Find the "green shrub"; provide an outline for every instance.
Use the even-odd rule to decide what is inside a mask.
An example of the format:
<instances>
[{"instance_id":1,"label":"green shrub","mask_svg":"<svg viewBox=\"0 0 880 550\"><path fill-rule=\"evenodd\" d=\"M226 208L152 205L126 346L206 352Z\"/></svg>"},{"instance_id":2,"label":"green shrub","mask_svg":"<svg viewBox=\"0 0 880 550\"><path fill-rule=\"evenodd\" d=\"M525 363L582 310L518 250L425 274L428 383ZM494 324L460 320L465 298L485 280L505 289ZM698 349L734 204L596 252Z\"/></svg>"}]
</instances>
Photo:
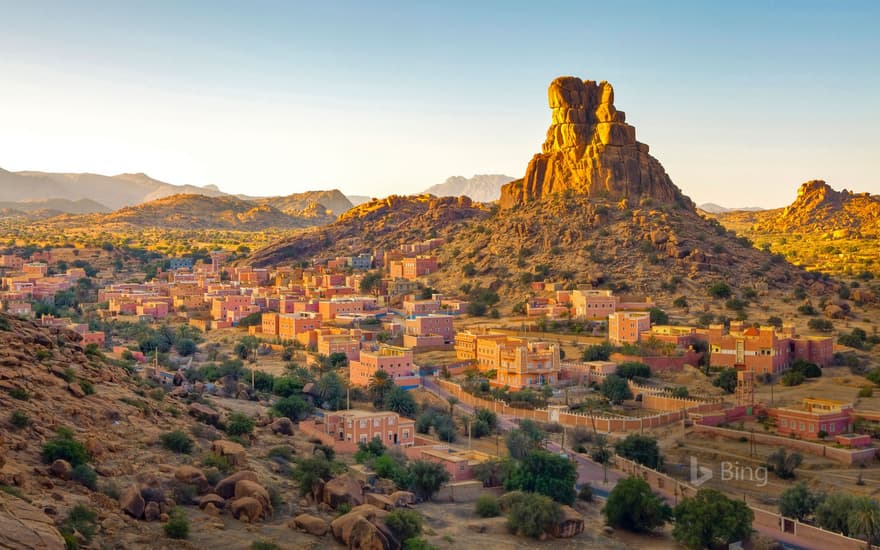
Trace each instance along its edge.
<instances>
[{"instance_id":1,"label":"green shrub","mask_svg":"<svg viewBox=\"0 0 880 550\"><path fill-rule=\"evenodd\" d=\"M508 527L512 532L534 538L538 538L549 530L560 519L561 513L560 505L546 496L533 493L523 493L521 498L514 500L510 506L507 522Z\"/></svg>"},{"instance_id":2,"label":"green shrub","mask_svg":"<svg viewBox=\"0 0 880 550\"><path fill-rule=\"evenodd\" d=\"M165 391L161 388L155 388L149 392L149 397L156 401L162 401L165 396Z\"/></svg>"},{"instance_id":3,"label":"green shrub","mask_svg":"<svg viewBox=\"0 0 880 550\"><path fill-rule=\"evenodd\" d=\"M280 550L279 546L273 542L260 540L261 541L254 541L251 545L250 550Z\"/></svg>"},{"instance_id":4,"label":"green shrub","mask_svg":"<svg viewBox=\"0 0 880 550\"><path fill-rule=\"evenodd\" d=\"M77 540L73 535L78 532L87 543L91 542L96 530L97 513L94 510L83 504L76 504L70 511L61 525L60 529L68 548L79 548Z\"/></svg>"},{"instance_id":5,"label":"green shrub","mask_svg":"<svg viewBox=\"0 0 880 550\"><path fill-rule=\"evenodd\" d=\"M181 505L190 505L195 504L198 494L198 490L196 486L184 483L174 480L171 485L171 491L172 497L175 503Z\"/></svg>"},{"instance_id":6,"label":"green shrub","mask_svg":"<svg viewBox=\"0 0 880 550\"><path fill-rule=\"evenodd\" d=\"M98 490L97 481L97 474L91 467L86 464L81 464L75 467L74 467L71 473L71 479L80 483L84 486L94 491Z\"/></svg>"},{"instance_id":7,"label":"green shrub","mask_svg":"<svg viewBox=\"0 0 880 550\"><path fill-rule=\"evenodd\" d=\"M475 501L475 511L478 516L485 518L498 516L501 511L496 498L491 495L482 495Z\"/></svg>"},{"instance_id":8,"label":"green shrub","mask_svg":"<svg viewBox=\"0 0 880 550\"><path fill-rule=\"evenodd\" d=\"M176 453L187 454L191 453L193 448L193 441L185 432L178 430L165 433L160 436L161 445L166 449Z\"/></svg>"},{"instance_id":9,"label":"green shrub","mask_svg":"<svg viewBox=\"0 0 880 550\"><path fill-rule=\"evenodd\" d=\"M164 528L165 535L169 538L174 539L187 539L189 535L189 521L184 512L176 508L172 513Z\"/></svg>"},{"instance_id":10,"label":"green shrub","mask_svg":"<svg viewBox=\"0 0 880 550\"><path fill-rule=\"evenodd\" d=\"M866 398L874 396L873 395L873 388L870 386L865 386L861 388L860 389L858 393L858 397L862 398Z\"/></svg>"},{"instance_id":11,"label":"green shrub","mask_svg":"<svg viewBox=\"0 0 880 550\"><path fill-rule=\"evenodd\" d=\"M255 425L253 419L241 413L232 413L230 416L226 426L226 432L232 436L240 436L252 433Z\"/></svg>"},{"instance_id":12,"label":"green shrub","mask_svg":"<svg viewBox=\"0 0 880 550\"><path fill-rule=\"evenodd\" d=\"M786 386L795 386L800 384L804 382L805 378L804 373L797 371L791 371L791 370L784 373L781 379L781 383Z\"/></svg>"},{"instance_id":13,"label":"green shrub","mask_svg":"<svg viewBox=\"0 0 880 550\"><path fill-rule=\"evenodd\" d=\"M112 480L102 484L100 488L100 492L111 498L115 500L119 499L121 495L121 489L116 482Z\"/></svg>"},{"instance_id":14,"label":"green shrub","mask_svg":"<svg viewBox=\"0 0 880 550\"><path fill-rule=\"evenodd\" d=\"M585 484L578 493L578 499L587 502L592 502L594 498L592 488L589 484Z\"/></svg>"},{"instance_id":15,"label":"green shrub","mask_svg":"<svg viewBox=\"0 0 880 550\"><path fill-rule=\"evenodd\" d=\"M422 530L422 517L417 511L413 510L398 509L391 512L385 517L385 522L394 534L401 540L406 540L418 536Z\"/></svg>"},{"instance_id":16,"label":"green shrub","mask_svg":"<svg viewBox=\"0 0 880 550\"><path fill-rule=\"evenodd\" d=\"M16 387L9 390L9 395L15 399L24 401L28 401L30 398L30 394L22 388Z\"/></svg>"},{"instance_id":17,"label":"green shrub","mask_svg":"<svg viewBox=\"0 0 880 550\"><path fill-rule=\"evenodd\" d=\"M288 446L279 446L277 447L272 447L267 454L267 458L280 458L289 462L293 459L293 449Z\"/></svg>"},{"instance_id":18,"label":"green shrub","mask_svg":"<svg viewBox=\"0 0 880 550\"><path fill-rule=\"evenodd\" d=\"M28 417L26 413L18 409L16 409L11 413L10 418L10 422L14 427L18 429L22 429L28 426L30 422Z\"/></svg>"},{"instance_id":19,"label":"green shrub","mask_svg":"<svg viewBox=\"0 0 880 550\"><path fill-rule=\"evenodd\" d=\"M214 453L207 453L201 457L201 461L202 467L207 468L213 467L224 473L229 473L231 469L231 465L226 457L218 455Z\"/></svg>"},{"instance_id":20,"label":"green shrub","mask_svg":"<svg viewBox=\"0 0 880 550\"><path fill-rule=\"evenodd\" d=\"M343 502L338 505L336 509L337 515L340 516L349 513L351 510L351 504L347 502Z\"/></svg>"},{"instance_id":21,"label":"green shrub","mask_svg":"<svg viewBox=\"0 0 880 550\"><path fill-rule=\"evenodd\" d=\"M89 454L84 444L73 439L73 434L69 430L63 429L59 429L59 434L53 439L48 441L43 445L42 452L42 458L48 465L56 460L61 459L65 460L75 467L87 463L89 459Z\"/></svg>"}]
</instances>

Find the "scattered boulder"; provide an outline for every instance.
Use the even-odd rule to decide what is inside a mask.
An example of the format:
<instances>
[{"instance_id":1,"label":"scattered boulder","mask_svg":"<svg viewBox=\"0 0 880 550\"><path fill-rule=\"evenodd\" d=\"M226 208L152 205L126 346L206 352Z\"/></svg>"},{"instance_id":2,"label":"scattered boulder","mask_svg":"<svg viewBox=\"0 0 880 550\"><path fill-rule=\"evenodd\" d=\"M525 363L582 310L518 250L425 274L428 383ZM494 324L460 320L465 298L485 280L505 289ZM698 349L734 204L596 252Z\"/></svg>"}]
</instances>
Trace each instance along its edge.
<instances>
[{"instance_id":1,"label":"scattered boulder","mask_svg":"<svg viewBox=\"0 0 880 550\"><path fill-rule=\"evenodd\" d=\"M245 449L242 445L232 441L224 440L216 440L212 442L212 448L213 452L221 456L226 457L230 464L234 466L245 466L247 462L246 453Z\"/></svg>"},{"instance_id":2,"label":"scattered boulder","mask_svg":"<svg viewBox=\"0 0 880 550\"><path fill-rule=\"evenodd\" d=\"M399 548L400 544L384 522L384 517L389 513L370 505L361 505L354 508L349 512L335 519L331 524L334 537L349 548L387 550Z\"/></svg>"},{"instance_id":3,"label":"scattered boulder","mask_svg":"<svg viewBox=\"0 0 880 550\"><path fill-rule=\"evenodd\" d=\"M70 463L65 460L61 459L56 459L50 466L49 470L51 474L64 480L69 480L73 468Z\"/></svg>"},{"instance_id":4,"label":"scattered boulder","mask_svg":"<svg viewBox=\"0 0 880 550\"><path fill-rule=\"evenodd\" d=\"M0 492L0 548L18 550L32 549L51 550L62 550L66 547L64 540L54 524L53 520L38 509L22 499Z\"/></svg>"},{"instance_id":5,"label":"scattered boulder","mask_svg":"<svg viewBox=\"0 0 880 550\"><path fill-rule=\"evenodd\" d=\"M347 476L340 476L329 481L325 484L323 492L323 502L335 509L342 503L347 503L354 507L364 503L362 487L359 482L352 478Z\"/></svg>"},{"instance_id":6,"label":"scattered boulder","mask_svg":"<svg viewBox=\"0 0 880 550\"><path fill-rule=\"evenodd\" d=\"M218 495L213 493L208 494L204 495L199 499L199 507L204 510L209 505L211 505L218 509L223 509L226 503L225 499Z\"/></svg>"},{"instance_id":7,"label":"scattered boulder","mask_svg":"<svg viewBox=\"0 0 880 550\"><path fill-rule=\"evenodd\" d=\"M193 466L187 465L179 466L174 474L175 479L185 484L194 486L198 489L199 493L204 493L210 488L210 484L204 473L199 469Z\"/></svg>"},{"instance_id":8,"label":"scattered boulder","mask_svg":"<svg viewBox=\"0 0 880 550\"><path fill-rule=\"evenodd\" d=\"M267 517L271 517L273 510L270 496L266 488L254 481L244 479L236 482L234 495L236 499L248 497L256 499L260 504L263 511ZM252 516L250 518L252 521L258 518Z\"/></svg>"},{"instance_id":9,"label":"scattered boulder","mask_svg":"<svg viewBox=\"0 0 880 550\"><path fill-rule=\"evenodd\" d=\"M263 510L258 500L251 497L244 497L232 501L231 506L232 515L237 519L250 522L253 522L259 519L263 514Z\"/></svg>"},{"instance_id":10,"label":"scattered boulder","mask_svg":"<svg viewBox=\"0 0 880 550\"><path fill-rule=\"evenodd\" d=\"M85 391L82 388L79 383L72 382L68 384L68 390L74 397L81 398L85 397L86 395Z\"/></svg>"},{"instance_id":11,"label":"scattered boulder","mask_svg":"<svg viewBox=\"0 0 880 550\"><path fill-rule=\"evenodd\" d=\"M192 403L188 409L188 413L199 420L214 425L216 425L219 421L220 416L219 412L208 406L200 403Z\"/></svg>"},{"instance_id":12,"label":"scattered boulder","mask_svg":"<svg viewBox=\"0 0 880 550\"><path fill-rule=\"evenodd\" d=\"M386 495L375 493L365 493L365 503L372 505L384 510L390 511L395 508L395 501Z\"/></svg>"},{"instance_id":13,"label":"scattered boulder","mask_svg":"<svg viewBox=\"0 0 880 550\"><path fill-rule=\"evenodd\" d=\"M294 518L293 522L296 528L307 532L315 536L324 536L330 529L330 525L324 519L308 514L300 514Z\"/></svg>"},{"instance_id":14,"label":"scattered boulder","mask_svg":"<svg viewBox=\"0 0 880 550\"><path fill-rule=\"evenodd\" d=\"M236 484L241 480L249 480L255 482L259 482L255 472L246 470L237 472L225 478L218 482L215 488L215 492L221 497L225 499L230 499L234 497Z\"/></svg>"},{"instance_id":15,"label":"scattered boulder","mask_svg":"<svg viewBox=\"0 0 880 550\"><path fill-rule=\"evenodd\" d=\"M561 538L569 538L579 535L584 529L584 520L583 516L572 508L564 505L561 508L561 515L559 521L554 524L551 528L551 533L554 537Z\"/></svg>"},{"instance_id":16,"label":"scattered boulder","mask_svg":"<svg viewBox=\"0 0 880 550\"><path fill-rule=\"evenodd\" d=\"M146 503L140 491L136 485L131 485L120 495L119 504L123 511L136 519L143 517Z\"/></svg>"},{"instance_id":17,"label":"scattered boulder","mask_svg":"<svg viewBox=\"0 0 880 550\"><path fill-rule=\"evenodd\" d=\"M276 434L287 435L293 435L295 430L294 428L294 424L288 417L282 417L277 419L272 423L271 428L272 432Z\"/></svg>"},{"instance_id":18,"label":"scattered boulder","mask_svg":"<svg viewBox=\"0 0 880 550\"><path fill-rule=\"evenodd\" d=\"M156 501L151 501L146 504L144 511L144 519L147 521L154 521L158 519L161 514L160 506Z\"/></svg>"},{"instance_id":19,"label":"scattered boulder","mask_svg":"<svg viewBox=\"0 0 880 550\"><path fill-rule=\"evenodd\" d=\"M415 502L415 497L414 493L406 491L396 491L390 494L390 498L394 503L395 507L403 507L413 505Z\"/></svg>"}]
</instances>

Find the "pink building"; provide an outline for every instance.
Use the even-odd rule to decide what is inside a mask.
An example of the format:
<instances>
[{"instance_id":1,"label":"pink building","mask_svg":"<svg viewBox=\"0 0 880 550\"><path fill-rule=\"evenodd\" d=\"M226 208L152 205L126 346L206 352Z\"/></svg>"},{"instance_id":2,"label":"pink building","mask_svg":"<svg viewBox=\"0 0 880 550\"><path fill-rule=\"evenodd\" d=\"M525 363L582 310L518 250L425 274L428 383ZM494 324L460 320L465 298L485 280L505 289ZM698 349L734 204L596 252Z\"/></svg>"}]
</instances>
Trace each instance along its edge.
<instances>
[{"instance_id":1,"label":"pink building","mask_svg":"<svg viewBox=\"0 0 880 550\"><path fill-rule=\"evenodd\" d=\"M457 449L444 445L432 445L428 446L409 447L404 451L410 460L423 460L443 465L450 475L450 482L461 482L475 479L474 468L478 465L490 459L489 455L478 451Z\"/></svg>"},{"instance_id":2,"label":"pink building","mask_svg":"<svg viewBox=\"0 0 880 550\"><path fill-rule=\"evenodd\" d=\"M770 409L768 412L771 418L775 418L778 433L784 435L792 434L805 439L818 439L820 431L832 437L852 432L852 420L853 408L851 404L839 401L825 399L805 398L801 409L790 409L786 408Z\"/></svg>"},{"instance_id":3,"label":"pink building","mask_svg":"<svg viewBox=\"0 0 880 550\"><path fill-rule=\"evenodd\" d=\"M407 257L397 260L390 261L390 274L392 278L400 278L412 280L438 272L439 266L439 262L436 256L421 256Z\"/></svg>"},{"instance_id":4,"label":"pink building","mask_svg":"<svg viewBox=\"0 0 880 550\"><path fill-rule=\"evenodd\" d=\"M650 316L650 312L637 312L621 311L609 315L608 319L609 341L614 344L631 343L635 343L639 341L642 333L648 332L651 327Z\"/></svg>"},{"instance_id":5,"label":"pink building","mask_svg":"<svg viewBox=\"0 0 880 550\"><path fill-rule=\"evenodd\" d=\"M414 420L402 417L396 413L388 411L373 412L360 410L347 410L326 414L323 424L324 432L332 436L334 440L356 443L366 443L378 437L386 446L401 446L405 447L413 445L415 435Z\"/></svg>"},{"instance_id":6,"label":"pink building","mask_svg":"<svg viewBox=\"0 0 880 550\"><path fill-rule=\"evenodd\" d=\"M405 320L404 347L417 347L421 346L450 344L454 342L453 317L446 315L441 315L434 314L407 319Z\"/></svg>"},{"instance_id":7,"label":"pink building","mask_svg":"<svg viewBox=\"0 0 880 550\"><path fill-rule=\"evenodd\" d=\"M413 295L408 295L403 304L404 312L406 316L426 315L440 313L442 309L441 295L436 294L430 299L415 299Z\"/></svg>"},{"instance_id":8,"label":"pink building","mask_svg":"<svg viewBox=\"0 0 880 550\"><path fill-rule=\"evenodd\" d=\"M334 353L344 353L350 362L358 359L361 353L360 346L362 338L362 331L358 329L351 330L339 328L323 328L307 333L314 336L316 349L318 353L328 356Z\"/></svg>"},{"instance_id":9,"label":"pink building","mask_svg":"<svg viewBox=\"0 0 880 550\"><path fill-rule=\"evenodd\" d=\"M323 319L328 320L334 320L338 315L347 314L362 314L365 309L365 305L364 300L357 298L347 299L349 298L338 298L329 300L321 300L319 303L319 311Z\"/></svg>"},{"instance_id":10,"label":"pink building","mask_svg":"<svg viewBox=\"0 0 880 550\"><path fill-rule=\"evenodd\" d=\"M381 369L387 372L397 385L407 388L419 387L420 381L417 371L417 367L413 362L413 353L411 349L396 346L380 345L377 351L361 351L359 359L350 363L350 381L352 385L364 387L368 385L374 374Z\"/></svg>"}]
</instances>

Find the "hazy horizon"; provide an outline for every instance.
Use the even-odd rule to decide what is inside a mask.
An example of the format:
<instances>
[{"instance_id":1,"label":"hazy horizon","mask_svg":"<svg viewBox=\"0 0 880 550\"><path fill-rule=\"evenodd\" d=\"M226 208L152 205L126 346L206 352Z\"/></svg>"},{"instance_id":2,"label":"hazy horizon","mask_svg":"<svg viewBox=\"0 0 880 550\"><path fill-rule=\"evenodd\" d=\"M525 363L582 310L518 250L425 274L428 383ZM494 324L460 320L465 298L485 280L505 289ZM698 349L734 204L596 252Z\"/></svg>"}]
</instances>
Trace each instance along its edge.
<instances>
[{"instance_id":1,"label":"hazy horizon","mask_svg":"<svg viewBox=\"0 0 880 550\"><path fill-rule=\"evenodd\" d=\"M265 196L337 188L349 195L414 194L453 175L504 174L519 178L541 145L550 120L545 88L554 77L566 74L613 83L617 105L678 186L698 204L710 202L730 207L789 205L802 182L822 178L835 188L880 194L880 182L872 171L880 139L873 130L880 124L880 74L873 70L880 40L873 29L880 7L871 2L824 3L818 2L713 4L629 2L619 6L556 2L548 5L505 3L413 5L338 3L323 6L262 2L241 6L220 3L208 11L195 4L157 2L142 6L109 3L2 2L9 26L0 38L0 67L6 76L0 104L0 167L10 171L87 172L111 175L135 171L172 184L215 185L227 193Z\"/></svg>"}]
</instances>

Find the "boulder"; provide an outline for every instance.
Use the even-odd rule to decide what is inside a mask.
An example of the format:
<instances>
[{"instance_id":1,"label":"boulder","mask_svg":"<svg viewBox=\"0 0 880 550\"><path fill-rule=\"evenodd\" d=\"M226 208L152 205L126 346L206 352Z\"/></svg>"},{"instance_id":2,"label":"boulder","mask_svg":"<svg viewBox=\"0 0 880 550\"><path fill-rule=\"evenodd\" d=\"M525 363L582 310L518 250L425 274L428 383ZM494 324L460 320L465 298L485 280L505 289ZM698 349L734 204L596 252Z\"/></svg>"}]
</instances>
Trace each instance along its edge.
<instances>
[{"instance_id":1,"label":"boulder","mask_svg":"<svg viewBox=\"0 0 880 550\"><path fill-rule=\"evenodd\" d=\"M375 493L367 493L364 495L365 499L365 503L375 506L378 508L389 511L393 510L396 506L395 501L386 495Z\"/></svg>"},{"instance_id":2,"label":"boulder","mask_svg":"<svg viewBox=\"0 0 880 550\"><path fill-rule=\"evenodd\" d=\"M160 506L157 502L151 501L146 504L144 511L144 519L147 521L154 521L160 518L161 512Z\"/></svg>"},{"instance_id":3,"label":"boulder","mask_svg":"<svg viewBox=\"0 0 880 550\"><path fill-rule=\"evenodd\" d=\"M51 550L64 550L65 542L51 518L24 500L0 491L0 548L18 550L32 549Z\"/></svg>"},{"instance_id":4,"label":"boulder","mask_svg":"<svg viewBox=\"0 0 880 550\"><path fill-rule=\"evenodd\" d=\"M199 403L192 403L188 409L188 413L199 420L214 425L219 422L220 417L219 412L206 405Z\"/></svg>"},{"instance_id":5,"label":"boulder","mask_svg":"<svg viewBox=\"0 0 880 550\"><path fill-rule=\"evenodd\" d=\"M146 504L137 485L131 485L120 495L119 504L123 511L136 519L143 517Z\"/></svg>"},{"instance_id":6,"label":"boulder","mask_svg":"<svg viewBox=\"0 0 880 550\"><path fill-rule=\"evenodd\" d=\"M259 519L263 514L263 510L258 500L251 497L245 497L232 501L230 506L233 517L240 520L253 522Z\"/></svg>"},{"instance_id":7,"label":"boulder","mask_svg":"<svg viewBox=\"0 0 880 550\"><path fill-rule=\"evenodd\" d=\"M214 503L208 503L203 509L208 515L216 517L220 515L221 511Z\"/></svg>"},{"instance_id":8,"label":"boulder","mask_svg":"<svg viewBox=\"0 0 880 550\"><path fill-rule=\"evenodd\" d=\"M246 453L245 449L242 445L232 441L224 440L216 440L212 442L212 448L213 452L221 456L226 457L230 464L234 466L245 466L247 462Z\"/></svg>"},{"instance_id":9,"label":"boulder","mask_svg":"<svg viewBox=\"0 0 880 550\"><path fill-rule=\"evenodd\" d=\"M300 514L294 518L294 523L295 527L316 536L324 536L330 529L328 522L321 518L308 514Z\"/></svg>"},{"instance_id":10,"label":"boulder","mask_svg":"<svg viewBox=\"0 0 880 550\"><path fill-rule=\"evenodd\" d=\"M68 389L70 393L74 396L78 398L82 398L86 396L85 392L82 388L79 383L73 382L68 384Z\"/></svg>"},{"instance_id":11,"label":"boulder","mask_svg":"<svg viewBox=\"0 0 880 550\"><path fill-rule=\"evenodd\" d=\"M234 495L235 499L247 497L256 499L260 504L267 517L271 517L273 510L270 496L266 488L254 481L244 479L236 482ZM257 519L251 516L251 520Z\"/></svg>"},{"instance_id":12,"label":"boulder","mask_svg":"<svg viewBox=\"0 0 880 550\"><path fill-rule=\"evenodd\" d=\"M271 428L272 432L276 434L287 435L293 435L295 430L294 428L294 424L288 417L282 417L277 419L272 423Z\"/></svg>"},{"instance_id":13,"label":"boulder","mask_svg":"<svg viewBox=\"0 0 880 550\"><path fill-rule=\"evenodd\" d=\"M209 505L211 505L218 509L223 509L226 503L225 499L218 495L213 493L208 494L204 495L199 499L199 507L204 510Z\"/></svg>"},{"instance_id":14,"label":"boulder","mask_svg":"<svg viewBox=\"0 0 880 550\"><path fill-rule=\"evenodd\" d=\"M218 482L215 488L215 492L221 497L225 499L230 499L234 497L236 484L241 480L249 480L255 482L259 482L255 472L246 470L237 472L225 478Z\"/></svg>"},{"instance_id":15,"label":"boulder","mask_svg":"<svg viewBox=\"0 0 880 550\"><path fill-rule=\"evenodd\" d=\"M335 509L342 503L347 503L354 507L364 503L362 488L359 482L348 476L340 476L329 481L325 484L323 492L323 502Z\"/></svg>"},{"instance_id":16,"label":"boulder","mask_svg":"<svg viewBox=\"0 0 880 550\"><path fill-rule=\"evenodd\" d=\"M174 474L175 479L180 482L188 485L192 485L196 487L201 494L205 492L210 488L210 484L204 473L198 468L188 465L184 465L179 467L178 467Z\"/></svg>"},{"instance_id":17,"label":"boulder","mask_svg":"<svg viewBox=\"0 0 880 550\"><path fill-rule=\"evenodd\" d=\"M561 508L561 515L559 521L554 524L551 528L551 533L554 537L561 538L571 538L583 532L584 528L584 520L583 516L572 508L564 505Z\"/></svg>"},{"instance_id":18,"label":"boulder","mask_svg":"<svg viewBox=\"0 0 880 550\"><path fill-rule=\"evenodd\" d=\"M384 524L383 518L388 513L369 505L363 505L355 508L350 512L335 519L331 524L334 537L349 548L384 550L399 548L399 544Z\"/></svg>"},{"instance_id":19,"label":"boulder","mask_svg":"<svg viewBox=\"0 0 880 550\"><path fill-rule=\"evenodd\" d=\"M415 502L415 497L414 493L406 491L396 491L390 494L390 498L394 503L395 507L403 507L413 505Z\"/></svg>"},{"instance_id":20,"label":"boulder","mask_svg":"<svg viewBox=\"0 0 880 550\"><path fill-rule=\"evenodd\" d=\"M56 459L51 465L49 470L51 474L64 480L69 480L73 468L70 463L65 460L61 459Z\"/></svg>"}]
</instances>

